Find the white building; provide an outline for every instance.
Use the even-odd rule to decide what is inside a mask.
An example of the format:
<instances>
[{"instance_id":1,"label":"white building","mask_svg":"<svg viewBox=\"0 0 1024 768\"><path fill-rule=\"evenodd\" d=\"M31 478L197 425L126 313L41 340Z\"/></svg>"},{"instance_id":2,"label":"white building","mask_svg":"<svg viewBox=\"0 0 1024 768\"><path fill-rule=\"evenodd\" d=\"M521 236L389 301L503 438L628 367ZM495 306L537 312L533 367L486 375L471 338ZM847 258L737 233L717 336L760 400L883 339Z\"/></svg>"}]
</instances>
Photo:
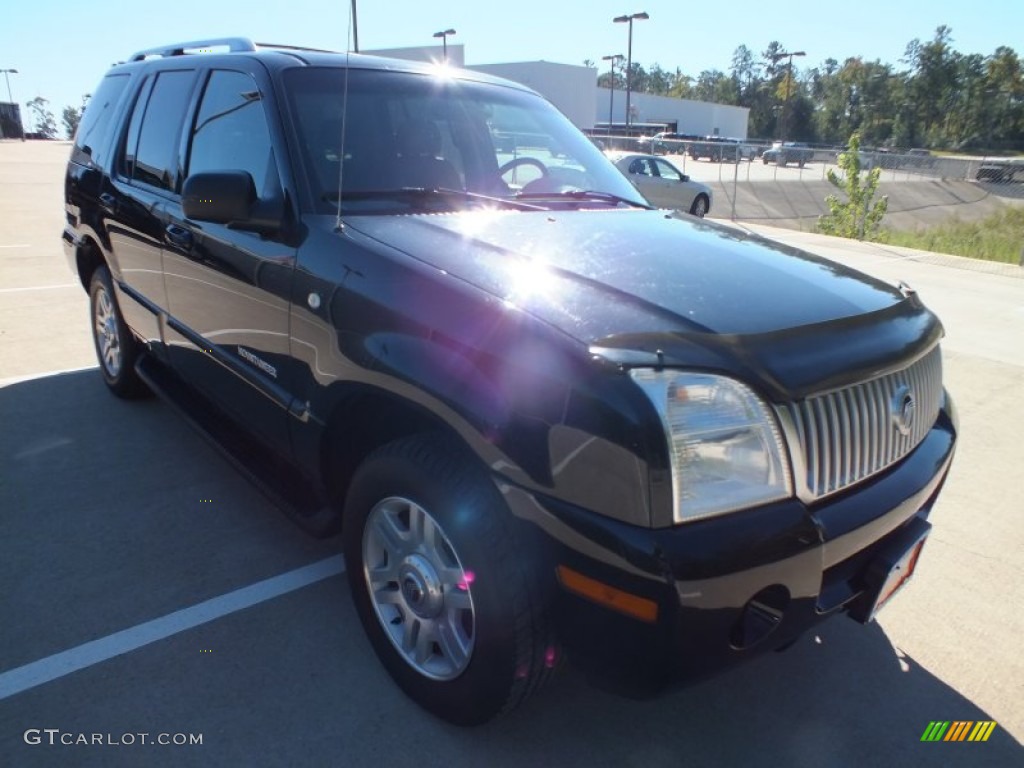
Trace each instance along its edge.
<instances>
[{"instance_id":1,"label":"white building","mask_svg":"<svg viewBox=\"0 0 1024 768\"><path fill-rule=\"evenodd\" d=\"M540 61L483 65L473 65L465 68L521 83L541 94L561 111L579 128L590 128L594 125L596 97L596 70L587 67Z\"/></svg>"},{"instance_id":2,"label":"white building","mask_svg":"<svg viewBox=\"0 0 1024 768\"><path fill-rule=\"evenodd\" d=\"M625 123L625 90L617 89L611 95L609 89L597 87L597 70L589 67L541 61L504 63L464 66L464 45L448 45L448 60L451 65L500 77L526 85L541 94L559 109L580 129L591 129L598 123L608 123L610 98L614 123ZM667 97L633 92L630 98L633 123L662 123L674 125L676 132L701 136L710 135L747 139L749 108ZM438 62L443 60L443 46L373 50L364 53L408 60Z\"/></svg>"},{"instance_id":3,"label":"white building","mask_svg":"<svg viewBox=\"0 0 1024 768\"><path fill-rule=\"evenodd\" d=\"M749 108L633 92L630 96L632 117L631 122L676 124L675 132L700 136L710 135L746 139L748 134ZM616 88L613 95L608 88L598 87L597 122L608 123L610 97L613 117L612 123L625 123L625 90Z\"/></svg>"}]
</instances>

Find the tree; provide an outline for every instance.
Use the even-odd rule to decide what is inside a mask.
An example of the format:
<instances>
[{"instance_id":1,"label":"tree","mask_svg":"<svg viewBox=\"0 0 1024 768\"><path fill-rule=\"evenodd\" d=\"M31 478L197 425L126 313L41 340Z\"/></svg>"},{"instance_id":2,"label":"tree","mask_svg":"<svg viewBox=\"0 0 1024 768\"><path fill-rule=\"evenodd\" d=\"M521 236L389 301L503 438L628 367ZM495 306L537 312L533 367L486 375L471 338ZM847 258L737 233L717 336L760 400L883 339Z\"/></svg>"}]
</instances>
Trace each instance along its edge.
<instances>
[{"instance_id":1,"label":"tree","mask_svg":"<svg viewBox=\"0 0 1024 768\"><path fill-rule=\"evenodd\" d=\"M69 139L73 139L81 118L82 110L71 106L65 106L62 113L62 121Z\"/></svg>"},{"instance_id":2,"label":"tree","mask_svg":"<svg viewBox=\"0 0 1024 768\"><path fill-rule=\"evenodd\" d=\"M838 155L838 164L844 173L843 179L832 169L827 170L827 178L832 185L845 193L847 199L843 201L833 194L826 198L830 213L819 217L817 230L822 233L861 240L873 239L887 210L888 197L884 196L874 201L882 168L878 167L869 170L863 182L860 175L861 167L859 154L860 136L855 133L850 136L848 149Z\"/></svg>"},{"instance_id":3,"label":"tree","mask_svg":"<svg viewBox=\"0 0 1024 768\"><path fill-rule=\"evenodd\" d=\"M42 97L37 97L27 103L27 105L34 114L35 122L35 131L46 138L54 138L57 133L57 127L53 113L47 109L49 103L48 100Z\"/></svg>"},{"instance_id":4,"label":"tree","mask_svg":"<svg viewBox=\"0 0 1024 768\"><path fill-rule=\"evenodd\" d=\"M749 107L754 95L757 76L757 68L754 61L754 53L745 45L741 45L733 52L731 73L738 96L739 105Z\"/></svg>"},{"instance_id":5,"label":"tree","mask_svg":"<svg viewBox=\"0 0 1024 768\"><path fill-rule=\"evenodd\" d=\"M952 46L952 30L943 24L937 28L933 40L923 44L916 40L907 45L906 57L913 69L912 95L920 127L920 133L930 145L936 146L948 143L949 118L954 109L958 97L957 64Z\"/></svg>"},{"instance_id":6,"label":"tree","mask_svg":"<svg viewBox=\"0 0 1024 768\"><path fill-rule=\"evenodd\" d=\"M743 44L735 49L728 74L710 68L692 76L654 63L648 69L633 61L632 91L743 106L749 109L748 134L759 139L778 135L785 102L787 138L840 144L855 131L866 146L1015 149L1024 151L1024 63L1012 48L1002 45L989 55L960 53L952 48L952 30L941 25L930 41L911 40L899 65L853 57L841 62L829 57L811 69L801 70L794 66L790 80L788 57L777 58L785 46L773 40L759 56ZM625 71L616 66L615 88L625 88ZM598 75L598 85L611 86L610 71Z\"/></svg>"}]
</instances>

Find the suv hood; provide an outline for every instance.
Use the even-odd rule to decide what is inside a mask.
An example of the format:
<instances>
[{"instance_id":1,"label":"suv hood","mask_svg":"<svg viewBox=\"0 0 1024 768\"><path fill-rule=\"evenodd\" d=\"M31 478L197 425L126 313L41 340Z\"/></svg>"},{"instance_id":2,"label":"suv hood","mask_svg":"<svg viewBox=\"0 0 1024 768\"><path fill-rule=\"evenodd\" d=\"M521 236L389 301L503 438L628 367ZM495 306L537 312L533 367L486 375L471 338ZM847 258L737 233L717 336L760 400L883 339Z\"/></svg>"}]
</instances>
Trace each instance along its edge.
<instances>
[{"instance_id":1,"label":"suv hood","mask_svg":"<svg viewBox=\"0 0 1024 768\"><path fill-rule=\"evenodd\" d=\"M912 294L908 299L894 287L833 262L737 230L676 213L619 209L541 212L485 211L445 214L346 217L347 227L470 283L549 324L621 364L652 364L644 355L634 361L626 351L659 351L664 362L735 368L741 358L787 393L821 384L832 372L872 371L914 351L913 347L933 344L942 331L937 321ZM815 359L798 364L802 373L794 378L797 337L802 348L815 348ZM813 339L817 334L848 335L845 344ZM752 358L774 347L776 365ZM889 344L878 330L883 326L900 330ZM824 353L835 357L834 364L822 366ZM791 361L773 374L782 356ZM694 361L694 348L702 350L701 362Z\"/></svg>"},{"instance_id":2,"label":"suv hood","mask_svg":"<svg viewBox=\"0 0 1024 768\"><path fill-rule=\"evenodd\" d=\"M587 344L610 334L671 330L738 335L770 332L874 312L900 302L903 297L894 287L829 261L727 227L664 211L585 210L566 212L482 212L346 218L347 223L360 232L476 286L539 317Z\"/></svg>"}]
</instances>

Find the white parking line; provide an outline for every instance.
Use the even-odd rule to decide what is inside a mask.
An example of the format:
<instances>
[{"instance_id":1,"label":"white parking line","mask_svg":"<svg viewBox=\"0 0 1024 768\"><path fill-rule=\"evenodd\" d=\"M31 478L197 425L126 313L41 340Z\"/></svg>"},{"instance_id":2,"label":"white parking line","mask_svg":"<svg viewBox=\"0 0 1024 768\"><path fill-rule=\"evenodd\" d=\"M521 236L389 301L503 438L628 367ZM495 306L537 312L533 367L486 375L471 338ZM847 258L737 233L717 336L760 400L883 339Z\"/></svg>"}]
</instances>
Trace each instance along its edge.
<instances>
[{"instance_id":1,"label":"white parking line","mask_svg":"<svg viewBox=\"0 0 1024 768\"><path fill-rule=\"evenodd\" d=\"M132 651L144 646L345 572L342 555L335 555L315 563L265 580L102 638L92 641L0 674L0 700Z\"/></svg>"},{"instance_id":2,"label":"white parking line","mask_svg":"<svg viewBox=\"0 0 1024 768\"><path fill-rule=\"evenodd\" d=\"M0 289L0 293L9 293L46 290L74 288L81 288L81 284L55 284L53 285L36 286L15 288L6 288Z\"/></svg>"},{"instance_id":3,"label":"white parking line","mask_svg":"<svg viewBox=\"0 0 1024 768\"><path fill-rule=\"evenodd\" d=\"M7 248L27 248L31 247L30 244L8 244L6 245L0 245L0 249Z\"/></svg>"}]
</instances>

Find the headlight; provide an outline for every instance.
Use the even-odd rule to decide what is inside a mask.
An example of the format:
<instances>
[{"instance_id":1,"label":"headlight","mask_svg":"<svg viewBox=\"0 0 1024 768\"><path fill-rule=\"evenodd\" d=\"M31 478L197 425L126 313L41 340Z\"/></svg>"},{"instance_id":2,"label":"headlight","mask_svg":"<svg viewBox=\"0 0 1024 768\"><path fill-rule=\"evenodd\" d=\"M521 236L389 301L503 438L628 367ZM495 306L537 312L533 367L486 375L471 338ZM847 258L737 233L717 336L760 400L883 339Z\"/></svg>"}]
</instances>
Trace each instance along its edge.
<instances>
[{"instance_id":1,"label":"headlight","mask_svg":"<svg viewBox=\"0 0 1024 768\"><path fill-rule=\"evenodd\" d=\"M661 416L670 451L676 522L687 522L789 497L793 494L791 476L785 450L778 426L768 406L746 386L735 380L721 376L665 370L632 369L630 375L652 402Z\"/></svg>"}]
</instances>

